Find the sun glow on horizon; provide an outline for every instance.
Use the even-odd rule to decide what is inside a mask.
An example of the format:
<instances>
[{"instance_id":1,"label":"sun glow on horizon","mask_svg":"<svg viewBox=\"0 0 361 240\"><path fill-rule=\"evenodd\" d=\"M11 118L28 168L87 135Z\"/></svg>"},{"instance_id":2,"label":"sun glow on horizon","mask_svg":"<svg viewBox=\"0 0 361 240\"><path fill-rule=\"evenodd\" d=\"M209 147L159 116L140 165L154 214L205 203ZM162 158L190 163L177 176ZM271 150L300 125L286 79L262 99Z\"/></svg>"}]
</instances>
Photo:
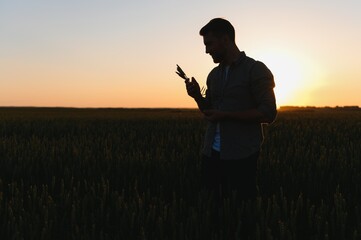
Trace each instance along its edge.
<instances>
[{"instance_id":1,"label":"sun glow on horizon","mask_svg":"<svg viewBox=\"0 0 361 240\"><path fill-rule=\"evenodd\" d=\"M305 58L295 54L292 54L284 50L271 50L269 51L265 51L259 54L260 60L265 63L274 75L275 83L275 92L277 104L278 106L287 105L305 105L310 104L311 99L310 92L322 85L322 80L319 73L316 73L315 69L315 65Z\"/></svg>"}]
</instances>

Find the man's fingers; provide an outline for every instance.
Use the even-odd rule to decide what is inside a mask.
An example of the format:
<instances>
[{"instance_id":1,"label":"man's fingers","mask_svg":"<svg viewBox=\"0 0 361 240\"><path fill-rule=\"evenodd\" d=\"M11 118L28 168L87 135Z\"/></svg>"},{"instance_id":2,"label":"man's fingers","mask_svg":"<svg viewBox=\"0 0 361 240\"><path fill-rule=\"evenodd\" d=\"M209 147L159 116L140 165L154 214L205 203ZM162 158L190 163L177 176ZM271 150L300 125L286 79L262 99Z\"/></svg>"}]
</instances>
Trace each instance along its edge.
<instances>
[{"instance_id":1,"label":"man's fingers","mask_svg":"<svg viewBox=\"0 0 361 240\"><path fill-rule=\"evenodd\" d=\"M189 90L194 89L194 85L189 83L187 83L186 86L187 90Z\"/></svg>"},{"instance_id":2,"label":"man's fingers","mask_svg":"<svg viewBox=\"0 0 361 240\"><path fill-rule=\"evenodd\" d=\"M197 87L195 83L193 82L186 82L186 88L190 90L191 89L196 89Z\"/></svg>"},{"instance_id":3,"label":"man's fingers","mask_svg":"<svg viewBox=\"0 0 361 240\"><path fill-rule=\"evenodd\" d=\"M200 89L198 84L194 78L192 76L191 81L187 81L185 82L186 86L186 88L188 95L194 98L199 96L200 94Z\"/></svg>"},{"instance_id":4,"label":"man's fingers","mask_svg":"<svg viewBox=\"0 0 361 240\"><path fill-rule=\"evenodd\" d=\"M198 83L194 80L193 82L193 78L191 82L190 81L186 82L186 86L189 87L197 87L198 85Z\"/></svg>"},{"instance_id":5,"label":"man's fingers","mask_svg":"<svg viewBox=\"0 0 361 240\"><path fill-rule=\"evenodd\" d=\"M188 92L194 92L195 90L194 86L190 85L187 85L186 88Z\"/></svg>"}]
</instances>

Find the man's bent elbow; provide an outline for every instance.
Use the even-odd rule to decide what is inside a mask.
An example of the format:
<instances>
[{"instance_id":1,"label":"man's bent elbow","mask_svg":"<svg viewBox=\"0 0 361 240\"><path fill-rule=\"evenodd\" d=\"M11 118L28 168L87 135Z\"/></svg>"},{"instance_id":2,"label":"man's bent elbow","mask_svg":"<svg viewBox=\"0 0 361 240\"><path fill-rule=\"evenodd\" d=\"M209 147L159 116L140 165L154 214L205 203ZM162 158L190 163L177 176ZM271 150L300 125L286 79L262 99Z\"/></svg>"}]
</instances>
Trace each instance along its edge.
<instances>
[{"instance_id":1,"label":"man's bent elbow","mask_svg":"<svg viewBox=\"0 0 361 240\"><path fill-rule=\"evenodd\" d=\"M277 113L277 109L275 109L270 115L267 119L266 123L268 124L272 124L276 119Z\"/></svg>"},{"instance_id":2,"label":"man's bent elbow","mask_svg":"<svg viewBox=\"0 0 361 240\"><path fill-rule=\"evenodd\" d=\"M263 117L261 122L263 123L270 124L274 122L276 118L277 114L277 110L276 106L272 107L259 107L258 111L259 110L262 113Z\"/></svg>"}]
</instances>

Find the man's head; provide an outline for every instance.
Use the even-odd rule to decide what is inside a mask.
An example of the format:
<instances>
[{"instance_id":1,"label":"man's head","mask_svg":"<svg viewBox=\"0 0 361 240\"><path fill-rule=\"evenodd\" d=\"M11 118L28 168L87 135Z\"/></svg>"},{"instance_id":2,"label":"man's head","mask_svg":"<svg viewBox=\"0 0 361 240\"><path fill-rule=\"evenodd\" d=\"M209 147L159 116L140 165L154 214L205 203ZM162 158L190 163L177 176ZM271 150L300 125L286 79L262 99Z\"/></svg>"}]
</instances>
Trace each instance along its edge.
<instances>
[{"instance_id":1,"label":"man's head","mask_svg":"<svg viewBox=\"0 0 361 240\"><path fill-rule=\"evenodd\" d=\"M226 36L228 36L231 41L235 42L235 32L234 28L230 22L222 18L214 18L208 23L200 30L200 35L203 36L207 35L207 34L211 33L215 36L219 38Z\"/></svg>"},{"instance_id":2,"label":"man's head","mask_svg":"<svg viewBox=\"0 0 361 240\"><path fill-rule=\"evenodd\" d=\"M235 32L234 28L229 21L221 18L214 18L202 28L199 33L203 38L204 43L206 48L206 52L212 56L214 63L218 63L222 62L226 58L230 48L235 46Z\"/></svg>"}]
</instances>

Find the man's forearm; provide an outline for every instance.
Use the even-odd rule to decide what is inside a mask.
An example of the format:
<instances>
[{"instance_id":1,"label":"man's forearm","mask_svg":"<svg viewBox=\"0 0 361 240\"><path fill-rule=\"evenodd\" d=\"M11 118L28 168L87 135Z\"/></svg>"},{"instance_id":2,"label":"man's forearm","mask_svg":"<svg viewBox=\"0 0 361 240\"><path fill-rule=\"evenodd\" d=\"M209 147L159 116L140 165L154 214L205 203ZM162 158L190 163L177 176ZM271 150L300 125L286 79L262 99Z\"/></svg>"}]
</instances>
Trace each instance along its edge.
<instances>
[{"instance_id":1,"label":"man's forearm","mask_svg":"<svg viewBox=\"0 0 361 240\"><path fill-rule=\"evenodd\" d=\"M249 110L244 111L240 112L223 112L224 116L224 120L235 120L247 122L261 122L259 123L267 122L267 120L265 116L259 111L256 109L251 109Z\"/></svg>"},{"instance_id":2,"label":"man's forearm","mask_svg":"<svg viewBox=\"0 0 361 240\"><path fill-rule=\"evenodd\" d=\"M221 121L228 120L245 122L254 123L269 123L272 121L271 120L267 118L264 114L257 109L251 109L246 111L238 112L221 111L217 110L207 110L203 111L203 112L208 120L213 121Z\"/></svg>"}]
</instances>

